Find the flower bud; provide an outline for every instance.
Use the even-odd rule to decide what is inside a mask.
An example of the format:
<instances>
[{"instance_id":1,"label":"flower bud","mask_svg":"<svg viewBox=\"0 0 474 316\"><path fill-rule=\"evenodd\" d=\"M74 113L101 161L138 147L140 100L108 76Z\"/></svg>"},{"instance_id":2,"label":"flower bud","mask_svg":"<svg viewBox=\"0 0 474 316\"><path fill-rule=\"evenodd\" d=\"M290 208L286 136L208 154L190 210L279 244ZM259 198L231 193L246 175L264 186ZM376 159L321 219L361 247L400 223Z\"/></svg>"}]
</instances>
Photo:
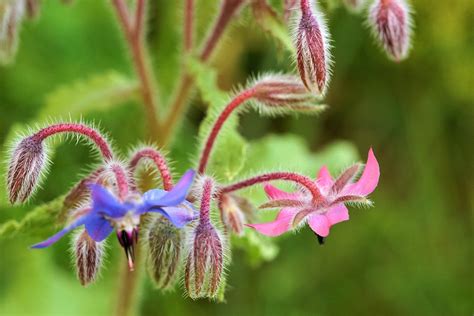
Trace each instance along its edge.
<instances>
[{"instance_id":1,"label":"flower bud","mask_svg":"<svg viewBox=\"0 0 474 316\"><path fill-rule=\"evenodd\" d=\"M242 235L243 231L243 227L245 223L252 219L254 209L251 203L247 199L237 196L230 194L223 194L220 200L219 206L221 214L221 218L226 228L238 235Z\"/></svg>"},{"instance_id":2,"label":"flower bud","mask_svg":"<svg viewBox=\"0 0 474 316\"><path fill-rule=\"evenodd\" d=\"M297 66L304 85L310 91L321 95L325 94L329 78L330 57L329 52L329 36L323 16L319 9L310 5L310 0L303 0L301 3L301 18L299 24L296 29L296 36Z\"/></svg>"},{"instance_id":3,"label":"flower bud","mask_svg":"<svg viewBox=\"0 0 474 316\"><path fill-rule=\"evenodd\" d=\"M216 298L224 278L224 248L222 239L217 231L211 223L199 223L192 234L191 245L186 261L185 272L185 285L188 295L194 299L207 297L210 298Z\"/></svg>"},{"instance_id":4,"label":"flower bud","mask_svg":"<svg viewBox=\"0 0 474 316\"><path fill-rule=\"evenodd\" d=\"M5 0L0 2L0 63L7 64L12 60L17 50L19 33L19 29L22 22L25 10L25 0Z\"/></svg>"},{"instance_id":5,"label":"flower bud","mask_svg":"<svg viewBox=\"0 0 474 316\"><path fill-rule=\"evenodd\" d=\"M168 289L173 287L176 283L180 264L182 260L182 253L185 236L184 230L176 228L170 221L163 216L159 215L154 218L148 227L147 236L146 241L148 245L148 249L147 264L148 272L156 287L162 289Z\"/></svg>"},{"instance_id":6,"label":"flower bud","mask_svg":"<svg viewBox=\"0 0 474 316\"><path fill-rule=\"evenodd\" d=\"M271 115L293 112L318 113L324 109L326 105L318 104L319 98L312 93L310 93L297 77L290 75L281 75L269 74L262 77L254 82L253 86L255 91L253 97L260 112Z\"/></svg>"},{"instance_id":7,"label":"flower bud","mask_svg":"<svg viewBox=\"0 0 474 316\"><path fill-rule=\"evenodd\" d=\"M103 259L105 246L104 242L97 242L92 239L84 229L77 234L73 240L73 252L76 268L76 273L81 285L86 286L95 281L99 274Z\"/></svg>"},{"instance_id":8,"label":"flower bud","mask_svg":"<svg viewBox=\"0 0 474 316\"><path fill-rule=\"evenodd\" d=\"M42 142L38 138L31 136L20 141L14 149L9 165L7 182L9 197L9 199L12 204L26 201L32 194L38 183L38 181L42 172L45 168L46 157Z\"/></svg>"},{"instance_id":9,"label":"flower bud","mask_svg":"<svg viewBox=\"0 0 474 316\"><path fill-rule=\"evenodd\" d=\"M408 4L403 0L376 0L371 7L369 11L369 24L373 31L374 35L386 52L389 58L397 62L407 58L410 45L411 21Z\"/></svg>"}]
</instances>

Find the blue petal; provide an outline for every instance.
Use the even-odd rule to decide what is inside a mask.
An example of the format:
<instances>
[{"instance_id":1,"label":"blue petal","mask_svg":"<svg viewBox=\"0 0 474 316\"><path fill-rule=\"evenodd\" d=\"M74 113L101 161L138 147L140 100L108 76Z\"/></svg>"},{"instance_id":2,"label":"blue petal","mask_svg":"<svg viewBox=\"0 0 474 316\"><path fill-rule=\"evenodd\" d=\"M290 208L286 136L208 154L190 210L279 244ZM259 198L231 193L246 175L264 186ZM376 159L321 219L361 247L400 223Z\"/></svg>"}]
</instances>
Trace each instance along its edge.
<instances>
[{"instance_id":1,"label":"blue petal","mask_svg":"<svg viewBox=\"0 0 474 316\"><path fill-rule=\"evenodd\" d=\"M115 196L111 194L108 190L101 186L97 184L91 184L89 186L91 190L91 195L93 203L93 211L96 213L102 213L114 218L121 217L125 215L128 209L124 204L117 200Z\"/></svg>"},{"instance_id":2,"label":"blue petal","mask_svg":"<svg viewBox=\"0 0 474 316\"><path fill-rule=\"evenodd\" d=\"M99 242L103 240L108 237L113 230L114 229L110 222L104 218L99 216L94 216L94 218L88 221L85 225L85 227L90 237L97 242Z\"/></svg>"},{"instance_id":3,"label":"blue petal","mask_svg":"<svg viewBox=\"0 0 474 316\"><path fill-rule=\"evenodd\" d=\"M63 229L46 240L42 242L36 244L30 247L33 248L38 249L45 248L56 242L66 234L76 228L86 223L90 218L88 215L85 215Z\"/></svg>"},{"instance_id":4,"label":"blue petal","mask_svg":"<svg viewBox=\"0 0 474 316\"><path fill-rule=\"evenodd\" d=\"M167 192L167 191L160 189L152 189L154 190L150 190L143 194L143 200L145 204L154 205L156 205L156 202L160 200Z\"/></svg>"},{"instance_id":5,"label":"blue petal","mask_svg":"<svg viewBox=\"0 0 474 316\"><path fill-rule=\"evenodd\" d=\"M185 201L185 199L192 184L194 179L195 174L195 170L188 170L180 180L173 188L173 189L162 196L156 200L146 202L152 205L160 207L166 207L175 206Z\"/></svg>"},{"instance_id":6,"label":"blue petal","mask_svg":"<svg viewBox=\"0 0 474 316\"><path fill-rule=\"evenodd\" d=\"M174 225L179 228L181 228L191 221L196 219L198 216L198 212L194 208L191 203L185 202L177 206L169 207L154 207L147 210L150 212L158 212L165 216Z\"/></svg>"}]
</instances>

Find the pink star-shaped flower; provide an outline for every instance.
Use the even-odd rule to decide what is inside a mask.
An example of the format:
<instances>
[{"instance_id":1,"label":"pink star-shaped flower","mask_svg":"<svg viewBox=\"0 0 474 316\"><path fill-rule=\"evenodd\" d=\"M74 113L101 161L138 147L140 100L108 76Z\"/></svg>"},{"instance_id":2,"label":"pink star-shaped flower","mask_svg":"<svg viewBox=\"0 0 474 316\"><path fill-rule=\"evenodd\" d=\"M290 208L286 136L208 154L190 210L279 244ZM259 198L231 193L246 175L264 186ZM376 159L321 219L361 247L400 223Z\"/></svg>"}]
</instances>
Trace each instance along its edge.
<instances>
[{"instance_id":1,"label":"pink star-shaped flower","mask_svg":"<svg viewBox=\"0 0 474 316\"><path fill-rule=\"evenodd\" d=\"M372 149L370 149L368 155L367 161L360 178L356 182L355 179L361 168L361 164L356 164L346 169L335 181L331 176L327 168L324 165L320 170L316 179L316 183L321 193L322 199L315 201L307 191L299 191L291 193L286 192L268 184L264 187L266 193L270 201L262 206L262 208L269 208L282 207L275 220L271 222L258 224L248 224L248 226L267 236L277 236L295 228L304 223L308 223L310 227L318 236L323 237L328 236L331 226L349 219L349 213L345 203L354 202L370 204L367 196L374 191L378 183L380 173L379 166Z\"/></svg>"}]
</instances>

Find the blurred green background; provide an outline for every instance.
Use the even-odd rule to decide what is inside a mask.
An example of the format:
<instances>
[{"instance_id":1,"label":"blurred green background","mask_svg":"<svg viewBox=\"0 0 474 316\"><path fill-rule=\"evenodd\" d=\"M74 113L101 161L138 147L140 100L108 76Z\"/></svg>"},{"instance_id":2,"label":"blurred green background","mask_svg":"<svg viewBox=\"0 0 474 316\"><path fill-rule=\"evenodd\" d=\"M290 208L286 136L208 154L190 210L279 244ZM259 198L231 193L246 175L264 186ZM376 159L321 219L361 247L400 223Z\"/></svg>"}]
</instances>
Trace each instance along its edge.
<instances>
[{"instance_id":1,"label":"blurred green background","mask_svg":"<svg viewBox=\"0 0 474 316\"><path fill-rule=\"evenodd\" d=\"M298 162L300 158L288 142L302 143L316 153L336 140L350 141L362 161L369 147L373 146L381 167L381 182L372 197L376 207L368 210L351 209L351 221L335 226L325 245L321 248L309 228L278 240L280 249L276 260L252 266L240 250L235 250L228 271L228 285L225 304L184 299L181 289L168 293L156 292L148 280L142 288L141 315L473 315L473 289L473 170L474 4L471 0L445 1L413 0L415 24L414 46L409 59L399 64L390 62L375 45L365 25L365 17L351 14L342 7L333 8L328 15L333 40L335 67L326 101L331 107L319 117L261 118L251 111L242 117L239 130L246 138L257 142L267 135L272 135L282 147L271 147L275 156ZM109 1L81 1L65 7L58 1L44 1L39 20L25 23L15 64L0 68L0 143L4 143L14 125L20 123L32 123L51 100L46 97L59 87L111 71L112 79L127 82L133 75ZM45 237L47 233L14 236L0 241L0 315L103 315L111 312L117 286L118 264L123 258L113 239L103 276L93 287L82 288L74 276L66 239L46 251L30 251L27 246ZM291 70L293 66L287 52L254 23L247 9L227 36L212 64L218 69L220 88L227 90L260 72ZM178 1L151 1L149 42L152 56L159 78L162 99L167 99L178 74L179 34L181 9ZM50 173L41 190L27 206L13 208L1 203L0 221L20 219L36 204L48 201L65 192L92 163L88 149L68 144L59 146ZM83 117L96 122L111 135L117 148L124 153L146 137L142 108L137 101L102 109L100 105ZM198 95L184 122L171 152L179 171L191 166L190 158L195 151L195 134L206 110ZM66 94L55 103L66 118L69 103L75 103ZM199 12L202 21L213 15L205 8L217 6L217 1L203 1L207 6ZM305 172L313 176L324 161L316 160ZM7 153L3 150L2 159L7 160Z\"/></svg>"}]
</instances>

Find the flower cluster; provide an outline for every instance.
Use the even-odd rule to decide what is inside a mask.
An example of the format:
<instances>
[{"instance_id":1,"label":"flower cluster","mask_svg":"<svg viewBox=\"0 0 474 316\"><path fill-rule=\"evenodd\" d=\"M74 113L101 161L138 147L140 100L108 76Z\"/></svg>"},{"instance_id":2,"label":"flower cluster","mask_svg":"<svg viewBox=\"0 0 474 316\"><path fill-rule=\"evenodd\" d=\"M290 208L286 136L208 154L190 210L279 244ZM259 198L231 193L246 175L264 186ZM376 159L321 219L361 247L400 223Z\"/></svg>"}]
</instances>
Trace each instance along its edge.
<instances>
[{"instance_id":1,"label":"flower cluster","mask_svg":"<svg viewBox=\"0 0 474 316\"><path fill-rule=\"evenodd\" d=\"M8 198L12 204L25 203L40 185L49 165L47 139L58 134L75 135L87 140L100 154L101 164L74 186L64 198L67 222L64 228L44 241L31 246L36 249L48 247L73 230L77 231L72 241L77 275L82 285L87 285L96 280L103 260L105 239L115 230L120 244L124 249L130 271L135 270L135 257L144 253L149 274L157 288L171 289L182 274L186 292L192 298L217 298L224 289L226 264L230 257L230 235L242 236L252 229L266 236L277 236L308 224L321 244L333 225L349 219L348 204L372 205L368 197L378 185L380 171L374 152L370 148L365 166L355 163L334 179L325 166L321 168L316 179L291 171L268 172L232 183L221 183L207 171L217 139L229 117L243 109L252 107L262 114L275 115L290 113L318 113L327 107L320 102L328 88L331 62L329 32L316 0L287 1L284 14L287 20L296 10L298 17L294 37L295 59L299 74L267 74L249 82L216 116L202 142L195 170L188 170L175 185L167 161L159 150L149 146L136 149L126 161L118 157L106 138L96 128L80 123L60 123L47 126L19 140L12 150L7 177ZM409 12L404 0L375 0L370 10L370 21L377 36L390 56L397 61L407 56L409 44ZM155 102L143 52L142 36L145 1L137 1L137 18L131 19L126 2L120 0L113 0L128 40L131 44L141 83L141 92L148 111L151 133L162 131L154 116ZM205 62L209 59L219 37L230 20L247 2L242 0L223 0L219 17L199 56L200 62ZM273 222L259 223L257 207L237 191L256 185L262 186L269 199L259 209L278 209L277 218ZM144 188L139 170L144 161L157 169L162 187ZM19 9L9 0L0 6L0 26L18 19ZM185 12L185 51L190 54L193 45L192 12ZM252 0L252 7L256 16L277 15L265 0ZM272 185L276 181L292 182L296 188L292 193L283 191ZM363 8L365 1L346 0L346 5L358 12ZM170 111L170 121L163 123L165 127L174 122L181 108L178 101L177 111ZM23 5L28 4L31 11L37 11L38 1L17 1ZM184 76L183 88L191 90L192 76ZM187 0L186 11L192 10L195 2ZM169 127L163 134L155 133L161 137L168 137ZM0 54L3 33L0 28Z\"/></svg>"}]
</instances>

